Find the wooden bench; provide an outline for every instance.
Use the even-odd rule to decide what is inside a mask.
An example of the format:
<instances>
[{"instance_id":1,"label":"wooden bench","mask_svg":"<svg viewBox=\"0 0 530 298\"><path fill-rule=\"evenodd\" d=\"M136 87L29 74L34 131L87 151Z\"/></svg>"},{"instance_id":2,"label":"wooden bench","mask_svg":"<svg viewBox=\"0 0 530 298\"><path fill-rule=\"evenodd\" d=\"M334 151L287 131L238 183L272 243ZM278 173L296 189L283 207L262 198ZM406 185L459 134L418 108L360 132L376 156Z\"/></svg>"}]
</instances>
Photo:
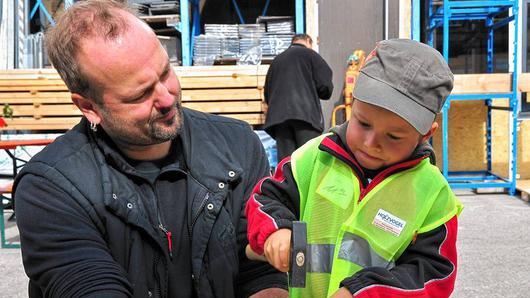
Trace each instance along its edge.
<instances>
[{"instance_id":1,"label":"wooden bench","mask_svg":"<svg viewBox=\"0 0 530 298\"><path fill-rule=\"evenodd\" d=\"M0 128L2 130L64 131L74 126L79 120L82 115L75 105L71 102L70 95L64 83L54 69L37 69L33 70L0 70L0 115L3 115L7 126ZM263 124L265 107L263 100L263 86L268 66L216 66L214 67L174 67L175 71L179 77L182 88L182 102L183 106L209 113L222 115L246 121L253 126Z\"/></svg>"}]
</instances>

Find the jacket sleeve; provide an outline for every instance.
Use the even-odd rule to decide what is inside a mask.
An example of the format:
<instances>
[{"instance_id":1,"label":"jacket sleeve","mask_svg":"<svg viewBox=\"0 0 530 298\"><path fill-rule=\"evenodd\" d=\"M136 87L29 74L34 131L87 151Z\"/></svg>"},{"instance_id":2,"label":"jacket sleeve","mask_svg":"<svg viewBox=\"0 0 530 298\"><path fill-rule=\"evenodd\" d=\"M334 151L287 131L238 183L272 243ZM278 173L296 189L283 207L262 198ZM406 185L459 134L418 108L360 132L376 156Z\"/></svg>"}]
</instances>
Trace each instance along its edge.
<instances>
[{"instance_id":1,"label":"jacket sleeve","mask_svg":"<svg viewBox=\"0 0 530 298\"><path fill-rule=\"evenodd\" d=\"M330 99L333 91L332 70L325 60L317 53L315 51L315 55L313 55L312 60L313 78L317 89L317 93L319 98L325 100Z\"/></svg>"},{"instance_id":2,"label":"jacket sleeve","mask_svg":"<svg viewBox=\"0 0 530 298\"><path fill-rule=\"evenodd\" d=\"M248 220L248 237L251 248L258 254L263 254L263 247L265 242L269 235L279 229L292 227L292 221L297 220L299 212L300 197L298 190L291 168L290 157L287 157L278 164L277 169L274 175L262 179L255 187L247 204L246 213Z\"/></svg>"},{"instance_id":3,"label":"jacket sleeve","mask_svg":"<svg viewBox=\"0 0 530 298\"><path fill-rule=\"evenodd\" d=\"M17 221L20 233L22 255L25 270L31 281L38 286L46 297L131 297L131 287L122 268L114 260L109 251L102 235L91 220L87 212L76 203L67 193L47 179L27 173L20 180L15 194Z\"/></svg>"},{"instance_id":4,"label":"jacket sleeve","mask_svg":"<svg viewBox=\"0 0 530 298\"><path fill-rule=\"evenodd\" d=\"M454 287L457 269L456 237L457 233L457 219L456 215L443 225L426 233L418 234L416 240L411 243L396 262L395 267L389 270L377 267L371 267L365 268L354 275L342 281L341 286L346 288L356 297L449 297Z\"/></svg>"},{"instance_id":5,"label":"jacket sleeve","mask_svg":"<svg viewBox=\"0 0 530 298\"><path fill-rule=\"evenodd\" d=\"M285 273L278 271L266 262L252 261L247 258L245 253L245 249L248 243L247 234L247 219L244 212L247 205L247 200L254 187L262 177L270 176L270 166L263 146L257 135L251 131L252 138L245 148L246 160L250 161L247 172L250 174L245 178L245 188L244 204L241 204L241 216L239 220L237 237L239 250L239 267L240 273L238 277L236 289L238 290L238 297L246 297L264 289L273 288L278 288L287 289L287 276Z\"/></svg>"}]
</instances>

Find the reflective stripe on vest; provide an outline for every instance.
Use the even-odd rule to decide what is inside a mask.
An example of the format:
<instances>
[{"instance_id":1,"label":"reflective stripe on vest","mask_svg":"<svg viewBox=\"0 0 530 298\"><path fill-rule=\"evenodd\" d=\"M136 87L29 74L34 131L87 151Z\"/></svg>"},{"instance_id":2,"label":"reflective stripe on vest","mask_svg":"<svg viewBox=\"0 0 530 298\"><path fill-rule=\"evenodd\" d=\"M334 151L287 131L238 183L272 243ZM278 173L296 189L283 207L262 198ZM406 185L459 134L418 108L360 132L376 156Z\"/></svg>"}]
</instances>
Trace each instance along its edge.
<instances>
[{"instance_id":1,"label":"reflective stripe on vest","mask_svg":"<svg viewBox=\"0 0 530 298\"><path fill-rule=\"evenodd\" d=\"M362 267L367 267L371 266L380 267L387 269L391 269L395 266L393 261L390 262L381 256L374 250L371 248L369 243L364 239L354 234L346 232L343 236L339 252L338 253L338 258L354 263Z\"/></svg>"},{"instance_id":2,"label":"reflective stripe on vest","mask_svg":"<svg viewBox=\"0 0 530 298\"><path fill-rule=\"evenodd\" d=\"M356 264L362 267L375 266L390 269L394 267L394 262L389 262L372 249L366 240L352 233L345 233L342 240L340 248L338 253L338 257ZM335 245L331 244L308 244L308 251L306 267L307 272L320 273L331 273Z\"/></svg>"},{"instance_id":3,"label":"reflective stripe on vest","mask_svg":"<svg viewBox=\"0 0 530 298\"><path fill-rule=\"evenodd\" d=\"M335 245L331 244L308 244L308 253L309 253L307 265L306 266L307 272L320 273L331 273L332 264Z\"/></svg>"}]
</instances>

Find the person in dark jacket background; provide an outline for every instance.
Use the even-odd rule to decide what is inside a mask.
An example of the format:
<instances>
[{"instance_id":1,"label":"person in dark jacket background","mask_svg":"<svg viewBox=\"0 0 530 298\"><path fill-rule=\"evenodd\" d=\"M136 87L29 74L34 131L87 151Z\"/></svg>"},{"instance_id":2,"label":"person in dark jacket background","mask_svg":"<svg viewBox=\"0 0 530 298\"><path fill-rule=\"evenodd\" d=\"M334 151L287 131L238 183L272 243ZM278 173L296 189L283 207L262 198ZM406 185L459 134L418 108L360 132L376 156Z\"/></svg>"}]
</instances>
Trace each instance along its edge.
<instances>
[{"instance_id":1,"label":"person in dark jacket background","mask_svg":"<svg viewBox=\"0 0 530 298\"><path fill-rule=\"evenodd\" d=\"M248 260L243 252L248 242L246 235L246 220L242 212L254 185L270 171L263 147L247 123L194 111L180 107L181 89L166 53L152 30L118 2L103 0L79 1L69 8L46 37L47 49L52 62L71 92L72 100L85 116L79 124L35 156L21 171L15 181L14 193L24 266L29 279L29 297L287 297L287 276L266 264Z\"/></svg>"},{"instance_id":2,"label":"person in dark jacket background","mask_svg":"<svg viewBox=\"0 0 530 298\"><path fill-rule=\"evenodd\" d=\"M289 155L295 150L309 140L321 134L324 128L322 111L319 98L326 100L331 97L333 89L332 76L332 70L323 58L312 49L312 38L306 34L298 34L293 37L291 46L274 59L267 73L264 90L265 99L268 107L264 130L277 141L278 162Z\"/></svg>"}]
</instances>

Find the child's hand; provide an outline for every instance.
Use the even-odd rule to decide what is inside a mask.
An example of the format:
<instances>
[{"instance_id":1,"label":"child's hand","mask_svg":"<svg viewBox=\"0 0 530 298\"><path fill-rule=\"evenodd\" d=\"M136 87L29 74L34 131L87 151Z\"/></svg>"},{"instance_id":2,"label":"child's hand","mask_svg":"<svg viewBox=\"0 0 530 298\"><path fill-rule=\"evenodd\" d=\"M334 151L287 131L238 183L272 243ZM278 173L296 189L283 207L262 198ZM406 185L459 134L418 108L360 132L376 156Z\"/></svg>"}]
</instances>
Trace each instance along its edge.
<instances>
[{"instance_id":1,"label":"child's hand","mask_svg":"<svg viewBox=\"0 0 530 298\"><path fill-rule=\"evenodd\" d=\"M290 253L290 249L291 235L292 233L290 229L279 229L279 230L271 234L267 239L264 246L264 253L269 263L273 266L278 270L286 273L289 269Z\"/></svg>"}]
</instances>

